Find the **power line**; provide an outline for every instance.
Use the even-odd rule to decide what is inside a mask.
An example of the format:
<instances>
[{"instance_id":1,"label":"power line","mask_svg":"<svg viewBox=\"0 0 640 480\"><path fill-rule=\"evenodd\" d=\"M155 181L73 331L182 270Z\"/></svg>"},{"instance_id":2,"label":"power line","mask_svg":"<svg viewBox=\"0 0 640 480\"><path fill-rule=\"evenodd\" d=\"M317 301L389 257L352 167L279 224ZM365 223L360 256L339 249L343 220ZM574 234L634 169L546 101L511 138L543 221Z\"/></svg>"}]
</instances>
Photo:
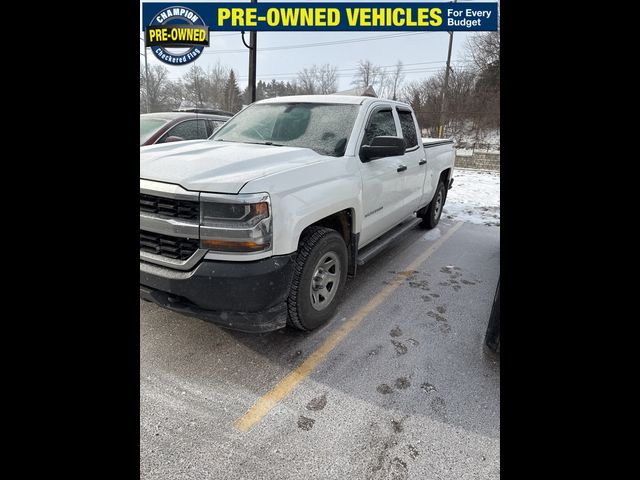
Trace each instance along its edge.
<instances>
[{"instance_id":1,"label":"power line","mask_svg":"<svg viewBox=\"0 0 640 480\"><path fill-rule=\"evenodd\" d=\"M443 67L431 67L427 68L423 68L403 70L401 71L401 75L417 73L430 72L434 72L442 70ZM292 77L297 77L300 72L291 72L293 73L280 74L262 75L258 76L263 79L284 79ZM353 76L358 73L357 68L352 70L338 71L336 77L342 78L346 77ZM389 74L393 74L393 71L386 70L388 71L381 72L386 75ZM244 76L237 76L238 79L243 80L247 78ZM180 77L174 77L175 79Z\"/></svg>"},{"instance_id":2,"label":"power line","mask_svg":"<svg viewBox=\"0 0 640 480\"><path fill-rule=\"evenodd\" d=\"M258 50L259 52L295 49L328 46L343 44L358 43L393 38L421 35L430 32L411 32L413 33L408 33L385 35L369 37L323 42L304 44L291 45L260 48ZM227 54L246 53L246 50L238 49L240 50L220 50L205 52L201 55ZM229 34L210 35L213 36L228 36L236 34L240 32L234 32Z\"/></svg>"},{"instance_id":3,"label":"power line","mask_svg":"<svg viewBox=\"0 0 640 480\"><path fill-rule=\"evenodd\" d=\"M291 72L273 73L259 75L262 77L287 76L288 75L299 75L300 71L296 72ZM402 67L411 66L432 64L445 63L444 61L433 61L431 62L422 62L407 64L403 64ZM348 68L340 68L336 69L337 72L356 71L360 68L358 67L350 67ZM377 67L381 68L395 68L396 64L392 65L383 65ZM244 78L242 75L237 78Z\"/></svg>"},{"instance_id":4,"label":"power line","mask_svg":"<svg viewBox=\"0 0 640 480\"><path fill-rule=\"evenodd\" d=\"M425 68L405 70L402 71L401 74L415 73L419 73L437 71L441 70L441 67L428 67L430 68ZM335 76L341 78L354 76L358 72L355 70L351 72L344 71L346 72L339 73ZM293 74L289 74L289 76L297 76L297 73ZM282 78L289 78L286 76L276 76ZM275 76L268 76L270 77L265 77L270 79ZM391 72L383 72L387 74ZM237 77L241 79L245 77Z\"/></svg>"},{"instance_id":5,"label":"power line","mask_svg":"<svg viewBox=\"0 0 640 480\"><path fill-rule=\"evenodd\" d=\"M283 72L281 73L272 73L259 75L257 76L263 79L276 79L281 78L285 79L291 77L297 76L300 72ZM434 67L426 67L410 69L406 69L401 72L401 74L425 73L429 72L440 71L443 67L432 66ZM335 71L338 72L337 77L342 78L355 75L359 67L349 67L347 68L340 68ZM445 63L444 61L437 61L435 62L421 62L410 64L405 64L402 66L408 66L432 64ZM182 80L184 77L168 76L168 80ZM395 67L395 65L388 65L379 67L383 68ZM237 76L236 79L246 79L246 76ZM390 73L388 70L383 73Z\"/></svg>"},{"instance_id":6,"label":"power line","mask_svg":"<svg viewBox=\"0 0 640 480\"><path fill-rule=\"evenodd\" d=\"M344 44L355 43L385 39L411 36L416 35L421 35L430 32L415 32L413 33L396 34L371 37L367 37L359 39L348 39L337 41L321 42L315 43L291 45L271 47L261 48L258 49L259 52L281 50L285 50L303 48L308 48ZM219 50L217 51L203 52L203 55L242 53L246 53L246 50Z\"/></svg>"},{"instance_id":7,"label":"power line","mask_svg":"<svg viewBox=\"0 0 640 480\"><path fill-rule=\"evenodd\" d=\"M444 61L432 61L428 62L404 63L403 62L402 67L411 67L421 65L429 65L447 63ZM299 71L295 72L284 72L268 73L262 74L259 76L266 77L280 76L293 75L297 75L301 72ZM338 72L346 72L357 71L360 67L342 67L335 70ZM396 64L391 65L381 65L375 66L381 68L395 68ZM403 70L402 74L403 73L415 70L413 69L408 70ZM430 68L435 68L439 69L443 67L427 67ZM236 78L244 78L243 76L239 76ZM458 66L462 66L464 64L458 64ZM174 78L180 78L178 77L171 77Z\"/></svg>"},{"instance_id":8,"label":"power line","mask_svg":"<svg viewBox=\"0 0 640 480\"><path fill-rule=\"evenodd\" d=\"M294 74L286 76L276 76L272 75L263 77L264 76L258 76L260 80L278 80L283 81L296 78L298 74ZM403 71L402 74L434 73L443 69L439 68L427 68L425 69L420 69ZM349 73L345 72L346 73L337 74L336 77L339 78L350 78L354 76L356 72ZM167 79L173 81L184 80L184 77L169 77L168 75ZM246 80L247 77L238 76L237 79L240 80Z\"/></svg>"},{"instance_id":9,"label":"power line","mask_svg":"<svg viewBox=\"0 0 640 480\"><path fill-rule=\"evenodd\" d=\"M275 80L281 82L294 82L298 79L294 76L289 77L283 77L262 79L257 79L265 84L269 84L269 80ZM440 70L424 70L405 72L411 75L435 73ZM335 78L342 79L354 78L355 74L343 74L335 76L337 77ZM166 79L173 82L184 81L184 78L176 77L166 77ZM245 80L244 78L239 80Z\"/></svg>"}]
</instances>

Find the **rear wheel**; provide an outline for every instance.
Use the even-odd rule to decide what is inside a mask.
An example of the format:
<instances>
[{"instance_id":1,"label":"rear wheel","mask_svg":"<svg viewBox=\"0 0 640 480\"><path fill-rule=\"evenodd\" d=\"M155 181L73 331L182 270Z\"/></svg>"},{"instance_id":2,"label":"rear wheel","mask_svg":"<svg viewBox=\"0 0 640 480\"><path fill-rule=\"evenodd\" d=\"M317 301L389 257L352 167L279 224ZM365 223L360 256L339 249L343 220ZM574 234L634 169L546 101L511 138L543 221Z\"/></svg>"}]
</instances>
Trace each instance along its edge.
<instances>
[{"instance_id":1,"label":"rear wheel","mask_svg":"<svg viewBox=\"0 0 640 480\"><path fill-rule=\"evenodd\" d=\"M311 227L305 231L300 243L294 269L292 283L288 299L288 324L300 330L310 331L324 324L332 318L336 310L340 294L346 281L348 260L347 249L343 239L335 230L322 227Z\"/></svg>"},{"instance_id":2,"label":"rear wheel","mask_svg":"<svg viewBox=\"0 0 640 480\"><path fill-rule=\"evenodd\" d=\"M446 199L446 190L443 182L439 182L433 199L423 214L418 216L423 219L421 226L430 229L434 228L439 222Z\"/></svg>"}]
</instances>

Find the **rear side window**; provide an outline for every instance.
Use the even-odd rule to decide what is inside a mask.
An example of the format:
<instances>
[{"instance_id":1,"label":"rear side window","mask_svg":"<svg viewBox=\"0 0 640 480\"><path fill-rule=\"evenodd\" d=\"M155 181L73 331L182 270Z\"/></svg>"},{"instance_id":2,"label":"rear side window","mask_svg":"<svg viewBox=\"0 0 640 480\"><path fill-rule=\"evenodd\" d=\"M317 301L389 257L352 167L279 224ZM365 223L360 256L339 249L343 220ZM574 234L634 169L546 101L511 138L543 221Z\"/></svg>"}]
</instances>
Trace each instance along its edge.
<instances>
[{"instance_id":1,"label":"rear side window","mask_svg":"<svg viewBox=\"0 0 640 480\"><path fill-rule=\"evenodd\" d=\"M372 114L368 123L363 140L362 145L369 145L374 137L379 136L397 136L397 132L395 123L392 112L391 110L381 110Z\"/></svg>"},{"instance_id":2,"label":"rear side window","mask_svg":"<svg viewBox=\"0 0 640 480\"><path fill-rule=\"evenodd\" d=\"M205 120L199 119L197 120L190 120L182 122L169 130L158 143L164 143L169 136L175 136L183 138L185 140L205 139L208 138Z\"/></svg>"},{"instance_id":3,"label":"rear side window","mask_svg":"<svg viewBox=\"0 0 640 480\"><path fill-rule=\"evenodd\" d=\"M215 120L208 120L209 132L209 136L213 134L224 122Z\"/></svg>"},{"instance_id":4,"label":"rear side window","mask_svg":"<svg viewBox=\"0 0 640 480\"><path fill-rule=\"evenodd\" d=\"M409 111L398 110L398 113L402 130L402 133L407 145L407 149L410 149L418 145L418 141L416 129L412 113Z\"/></svg>"}]
</instances>

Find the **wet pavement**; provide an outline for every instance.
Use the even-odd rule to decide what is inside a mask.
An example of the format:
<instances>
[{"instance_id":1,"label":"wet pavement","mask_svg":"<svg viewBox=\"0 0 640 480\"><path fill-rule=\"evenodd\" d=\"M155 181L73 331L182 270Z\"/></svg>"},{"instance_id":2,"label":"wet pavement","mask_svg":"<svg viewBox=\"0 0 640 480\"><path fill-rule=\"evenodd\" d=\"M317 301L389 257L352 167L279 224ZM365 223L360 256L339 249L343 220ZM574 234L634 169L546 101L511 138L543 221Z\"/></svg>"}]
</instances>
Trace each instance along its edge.
<instances>
[{"instance_id":1,"label":"wet pavement","mask_svg":"<svg viewBox=\"0 0 640 480\"><path fill-rule=\"evenodd\" d=\"M463 223L426 261L408 273L405 269L454 225L443 220L434 231L412 230L400 241L359 270L356 279L349 281L334 320L320 330L307 334L288 329L260 335L233 332L141 301L140 469L144 479L499 479L500 359L484 350L483 339L499 274L500 260L499 227ZM359 323L296 388L245 433L233 426L254 404L314 352L331 335L396 278L402 271L403 283Z\"/></svg>"}]
</instances>

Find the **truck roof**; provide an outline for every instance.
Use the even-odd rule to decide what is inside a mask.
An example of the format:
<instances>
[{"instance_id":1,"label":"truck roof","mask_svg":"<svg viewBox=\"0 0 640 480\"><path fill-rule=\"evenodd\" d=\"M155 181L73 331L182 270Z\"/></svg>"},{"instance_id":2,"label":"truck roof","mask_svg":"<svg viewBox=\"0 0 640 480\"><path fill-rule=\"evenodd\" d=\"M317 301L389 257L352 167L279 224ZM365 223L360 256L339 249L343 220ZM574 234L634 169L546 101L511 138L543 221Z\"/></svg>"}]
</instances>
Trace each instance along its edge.
<instances>
[{"instance_id":1,"label":"truck roof","mask_svg":"<svg viewBox=\"0 0 640 480\"><path fill-rule=\"evenodd\" d=\"M350 104L367 105L375 102L382 101L406 107L410 107L408 104L391 100L376 97L360 96L338 95L298 95L294 96L288 96L276 97L255 102L260 104L267 103L323 103L346 104Z\"/></svg>"}]
</instances>

